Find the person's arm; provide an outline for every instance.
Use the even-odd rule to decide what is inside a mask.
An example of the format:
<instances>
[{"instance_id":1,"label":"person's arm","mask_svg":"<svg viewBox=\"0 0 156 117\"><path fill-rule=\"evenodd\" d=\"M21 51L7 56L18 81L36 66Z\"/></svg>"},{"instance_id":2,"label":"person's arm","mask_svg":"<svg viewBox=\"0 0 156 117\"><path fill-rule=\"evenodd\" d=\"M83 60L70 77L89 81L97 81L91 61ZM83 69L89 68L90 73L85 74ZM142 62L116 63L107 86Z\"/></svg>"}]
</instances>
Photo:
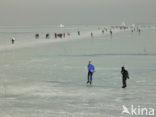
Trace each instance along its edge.
<instances>
[{"instance_id":1,"label":"person's arm","mask_svg":"<svg viewBox=\"0 0 156 117\"><path fill-rule=\"evenodd\" d=\"M121 70L121 74L123 74L123 70Z\"/></svg>"},{"instance_id":2,"label":"person's arm","mask_svg":"<svg viewBox=\"0 0 156 117\"><path fill-rule=\"evenodd\" d=\"M129 76L128 70L127 72L127 78L130 79Z\"/></svg>"}]
</instances>

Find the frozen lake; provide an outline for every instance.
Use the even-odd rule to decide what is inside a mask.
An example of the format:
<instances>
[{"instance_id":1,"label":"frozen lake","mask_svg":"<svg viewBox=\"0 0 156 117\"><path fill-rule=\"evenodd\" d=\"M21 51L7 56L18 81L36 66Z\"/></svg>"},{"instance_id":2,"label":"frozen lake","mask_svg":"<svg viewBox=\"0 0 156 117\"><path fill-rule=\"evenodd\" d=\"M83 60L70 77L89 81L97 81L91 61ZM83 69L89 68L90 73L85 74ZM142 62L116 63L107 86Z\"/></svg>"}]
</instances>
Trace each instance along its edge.
<instances>
[{"instance_id":1,"label":"frozen lake","mask_svg":"<svg viewBox=\"0 0 156 117\"><path fill-rule=\"evenodd\" d=\"M27 32L19 32L13 33L12 29L0 30L0 54L1 52L0 61L0 117L126 117L130 115L122 115L122 105L130 106L131 105L156 108L156 37L156 29L142 29L140 34L136 31L132 33L131 31L123 31L115 33L111 36L105 33L104 36L95 26L84 28L83 26L78 28L72 28L66 30L76 32L78 29L82 31L80 38L74 33L68 38L56 41L51 39L47 40L43 39L35 40L34 37L35 32L39 32L42 39L49 28L41 31L39 30L31 30L29 33L29 29L23 31ZM93 76L93 86L86 85L87 77L87 65L89 60L92 60L96 70ZM122 66L124 66L128 69L130 76L130 80L127 81L128 88L122 90L122 80L120 71ZM16 38L15 45L11 45L9 37L14 34ZM90 32L93 31L95 35L92 39L90 36ZM59 30L55 29L53 33Z\"/></svg>"}]
</instances>

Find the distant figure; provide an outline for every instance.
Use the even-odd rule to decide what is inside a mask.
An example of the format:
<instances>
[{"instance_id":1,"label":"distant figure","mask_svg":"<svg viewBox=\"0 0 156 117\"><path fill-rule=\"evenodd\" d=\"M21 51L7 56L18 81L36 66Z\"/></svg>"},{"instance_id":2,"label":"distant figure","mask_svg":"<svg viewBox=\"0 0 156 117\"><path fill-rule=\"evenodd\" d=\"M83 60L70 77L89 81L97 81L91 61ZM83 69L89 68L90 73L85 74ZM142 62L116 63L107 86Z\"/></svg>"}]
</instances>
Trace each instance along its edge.
<instances>
[{"instance_id":1,"label":"distant figure","mask_svg":"<svg viewBox=\"0 0 156 117\"><path fill-rule=\"evenodd\" d=\"M103 35L104 34L104 30L102 30Z\"/></svg>"},{"instance_id":2,"label":"distant figure","mask_svg":"<svg viewBox=\"0 0 156 117\"><path fill-rule=\"evenodd\" d=\"M89 82L91 86L92 83L92 78L94 71L94 66L92 65L92 61L89 61L88 68L88 78L87 85Z\"/></svg>"},{"instance_id":3,"label":"distant figure","mask_svg":"<svg viewBox=\"0 0 156 117\"><path fill-rule=\"evenodd\" d=\"M138 29L138 33L140 37L141 31L141 29Z\"/></svg>"},{"instance_id":4,"label":"distant figure","mask_svg":"<svg viewBox=\"0 0 156 117\"><path fill-rule=\"evenodd\" d=\"M110 30L110 35L112 35L112 30Z\"/></svg>"},{"instance_id":5,"label":"distant figure","mask_svg":"<svg viewBox=\"0 0 156 117\"><path fill-rule=\"evenodd\" d=\"M91 37L93 37L93 33L91 31Z\"/></svg>"},{"instance_id":6,"label":"distant figure","mask_svg":"<svg viewBox=\"0 0 156 117\"><path fill-rule=\"evenodd\" d=\"M55 38L57 38L57 33L53 34L55 35Z\"/></svg>"},{"instance_id":7,"label":"distant figure","mask_svg":"<svg viewBox=\"0 0 156 117\"><path fill-rule=\"evenodd\" d=\"M62 33L59 33L58 35L61 39L62 37Z\"/></svg>"},{"instance_id":8,"label":"distant figure","mask_svg":"<svg viewBox=\"0 0 156 117\"><path fill-rule=\"evenodd\" d=\"M127 79L129 79L129 74L127 70L123 67L121 68L122 80L123 85L122 88L123 88L127 87L126 82Z\"/></svg>"},{"instance_id":9,"label":"distant figure","mask_svg":"<svg viewBox=\"0 0 156 117\"><path fill-rule=\"evenodd\" d=\"M63 33L63 37L65 38L65 33Z\"/></svg>"},{"instance_id":10,"label":"distant figure","mask_svg":"<svg viewBox=\"0 0 156 117\"><path fill-rule=\"evenodd\" d=\"M141 29L138 29L139 34L141 31Z\"/></svg>"},{"instance_id":11,"label":"distant figure","mask_svg":"<svg viewBox=\"0 0 156 117\"><path fill-rule=\"evenodd\" d=\"M37 40L39 38L39 34L36 34L35 37Z\"/></svg>"},{"instance_id":12,"label":"distant figure","mask_svg":"<svg viewBox=\"0 0 156 117\"><path fill-rule=\"evenodd\" d=\"M46 34L46 39L49 39L50 35L48 34L50 33Z\"/></svg>"},{"instance_id":13,"label":"distant figure","mask_svg":"<svg viewBox=\"0 0 156 117\"><path fill-rule=\"evenodd\" d=\"M62 38L63 34L61 32L60 34L60 38Z\"/></svg>"},{"instance_id":14,"label":"distant figure","mask_svg":"<svg viewBox=\"0 0 156 117\"><path fill-rule=\"evenodd\" d=\"M12 43L13 45L15 41L15 37L12 37L11 39Z\"/></svg>"},{"instance_id":15,"label":"distant figure","mask_svg":"<svg viewBox=\"0 0 156 117\"><path fill-rule=\"evenodd\" d=\"M70 36L70 32L67 32L67 35Z\"/></svg>"},{"instance_id":16,"label":"distant figure","mask_svg":"<svg viewBox=\"0 0 156 117\"><path fill-rule=\"evenodd\" d=\"M80 31L78 31L78 35L80 36Z\"/></svg>"}]
</instances>

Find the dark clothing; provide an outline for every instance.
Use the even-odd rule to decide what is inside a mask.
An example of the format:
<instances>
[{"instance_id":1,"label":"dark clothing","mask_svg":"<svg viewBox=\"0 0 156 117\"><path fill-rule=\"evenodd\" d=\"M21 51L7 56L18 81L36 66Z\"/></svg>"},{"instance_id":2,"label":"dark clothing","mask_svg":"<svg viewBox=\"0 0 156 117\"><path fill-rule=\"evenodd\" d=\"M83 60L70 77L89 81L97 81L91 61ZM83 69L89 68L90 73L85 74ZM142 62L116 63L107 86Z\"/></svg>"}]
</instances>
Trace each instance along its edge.
<instances>
[{"instance_id":1,"label":"dark clothing","mask_svg":"<svg viewBox=\"0 0 156 117\"><path fill-rule=\"evenodd\" d=\"M122 78L129 79L129 75L127 70L123 69L121 70Z\"/></svg>"},{"instance_id":2,"label":"dark clothing","mask_svg":"<svg viewBox=\"0 0 156 117\"><path fill-rule=\"evenodd\" d=\"M36 34L35 37L37 40L39 38L39 34Z\"/></svg>"},{"instance_id":3,"label":"dark clothing","mask_svg":"<svg viewBox=\"0 0 156 117\"><path fill-rule=\"evenodd\" d=\"M129 79L129 76L128 71L123 68L122 68L121 72L122 76L122 81L123 85L122 89L123 88L127 87L126 82L127 79Z\"/></svg>"},{"instance_id":4,"label":"dark clothing","mask_svg":"<svg viewBox=\"0 0 156 117\"><path fill-rule=\"evenodd\" d=\"M57 38L57 33L55 33L55 38Z\"/></svg>"},{"instance_id":5,"label":"dark clothing","mask_svg":"<svg viewBox=\"0 0 156 117\"><path fill-rule=\"evenodd\" d=\"M92 71L88 71L88 79L87 83L90 83L91 86L92 83L92 78L93 72Z\"/></svg>"},{"instance_id":6,"label":"dark clothing","mask_svg":"<svg viewBox=\"0 0 156 117\"><path fill-rule=\"evenodd\" d=\"M49 37L49 34L46 34L46 39L50 38Z\"/></svg>"},{"instance_id":7,"label":"dark clothing","mask_svg":"<svg viewBox=\"0 0 156 117\"><path fill-rule=\"evenodd\" d=\"M78 31L78 35L80 35L80 31Z\"/></svg>"},{"instance_id":8,"label":"dark clothing","mask_svg":"<svg viewBox=\"0 0 156 117\"><path fill-rule=\"evenodd\" d=\"M112 36L112 31L110 29L110 33Z\"/></svg>"},{"instance_id":9,"label":"dark clothing","mask_svg":"<svg viewBox=\"0 0 156 117\"><path fill-rule=\"evenodd\" d=\"M127 87L126 80L125 78L122 78L123 88Z\"/></svg>"},{"instance_id":10,"label":"dark clothing","mask_svg":"<svg viewBox=\"0 0 156 117\"><path fill-rule=\"evenodd\" d=\"M12 44L14 44L14 39L12 39Z\"/></svg>"}]
</instances>

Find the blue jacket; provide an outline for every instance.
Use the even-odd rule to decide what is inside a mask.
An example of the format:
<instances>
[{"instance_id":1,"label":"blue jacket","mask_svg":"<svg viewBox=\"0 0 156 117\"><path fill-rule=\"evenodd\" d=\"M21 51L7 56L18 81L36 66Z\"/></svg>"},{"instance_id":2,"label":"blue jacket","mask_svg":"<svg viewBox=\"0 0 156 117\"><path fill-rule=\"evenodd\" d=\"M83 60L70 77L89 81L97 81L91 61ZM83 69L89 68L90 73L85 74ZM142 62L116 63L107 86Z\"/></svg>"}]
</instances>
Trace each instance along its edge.
<instances>
[{"instance_id":1,"label":"blue jacket","mask_svg":"<svg viewBox=\"0 0 156 117\"><path fill-rule=\"evenodd\" d=\"M93 73L94 69L94 66L91 64L89 64L88 67L88 71L92 71Z\"/></svg>"}]
</instances>

